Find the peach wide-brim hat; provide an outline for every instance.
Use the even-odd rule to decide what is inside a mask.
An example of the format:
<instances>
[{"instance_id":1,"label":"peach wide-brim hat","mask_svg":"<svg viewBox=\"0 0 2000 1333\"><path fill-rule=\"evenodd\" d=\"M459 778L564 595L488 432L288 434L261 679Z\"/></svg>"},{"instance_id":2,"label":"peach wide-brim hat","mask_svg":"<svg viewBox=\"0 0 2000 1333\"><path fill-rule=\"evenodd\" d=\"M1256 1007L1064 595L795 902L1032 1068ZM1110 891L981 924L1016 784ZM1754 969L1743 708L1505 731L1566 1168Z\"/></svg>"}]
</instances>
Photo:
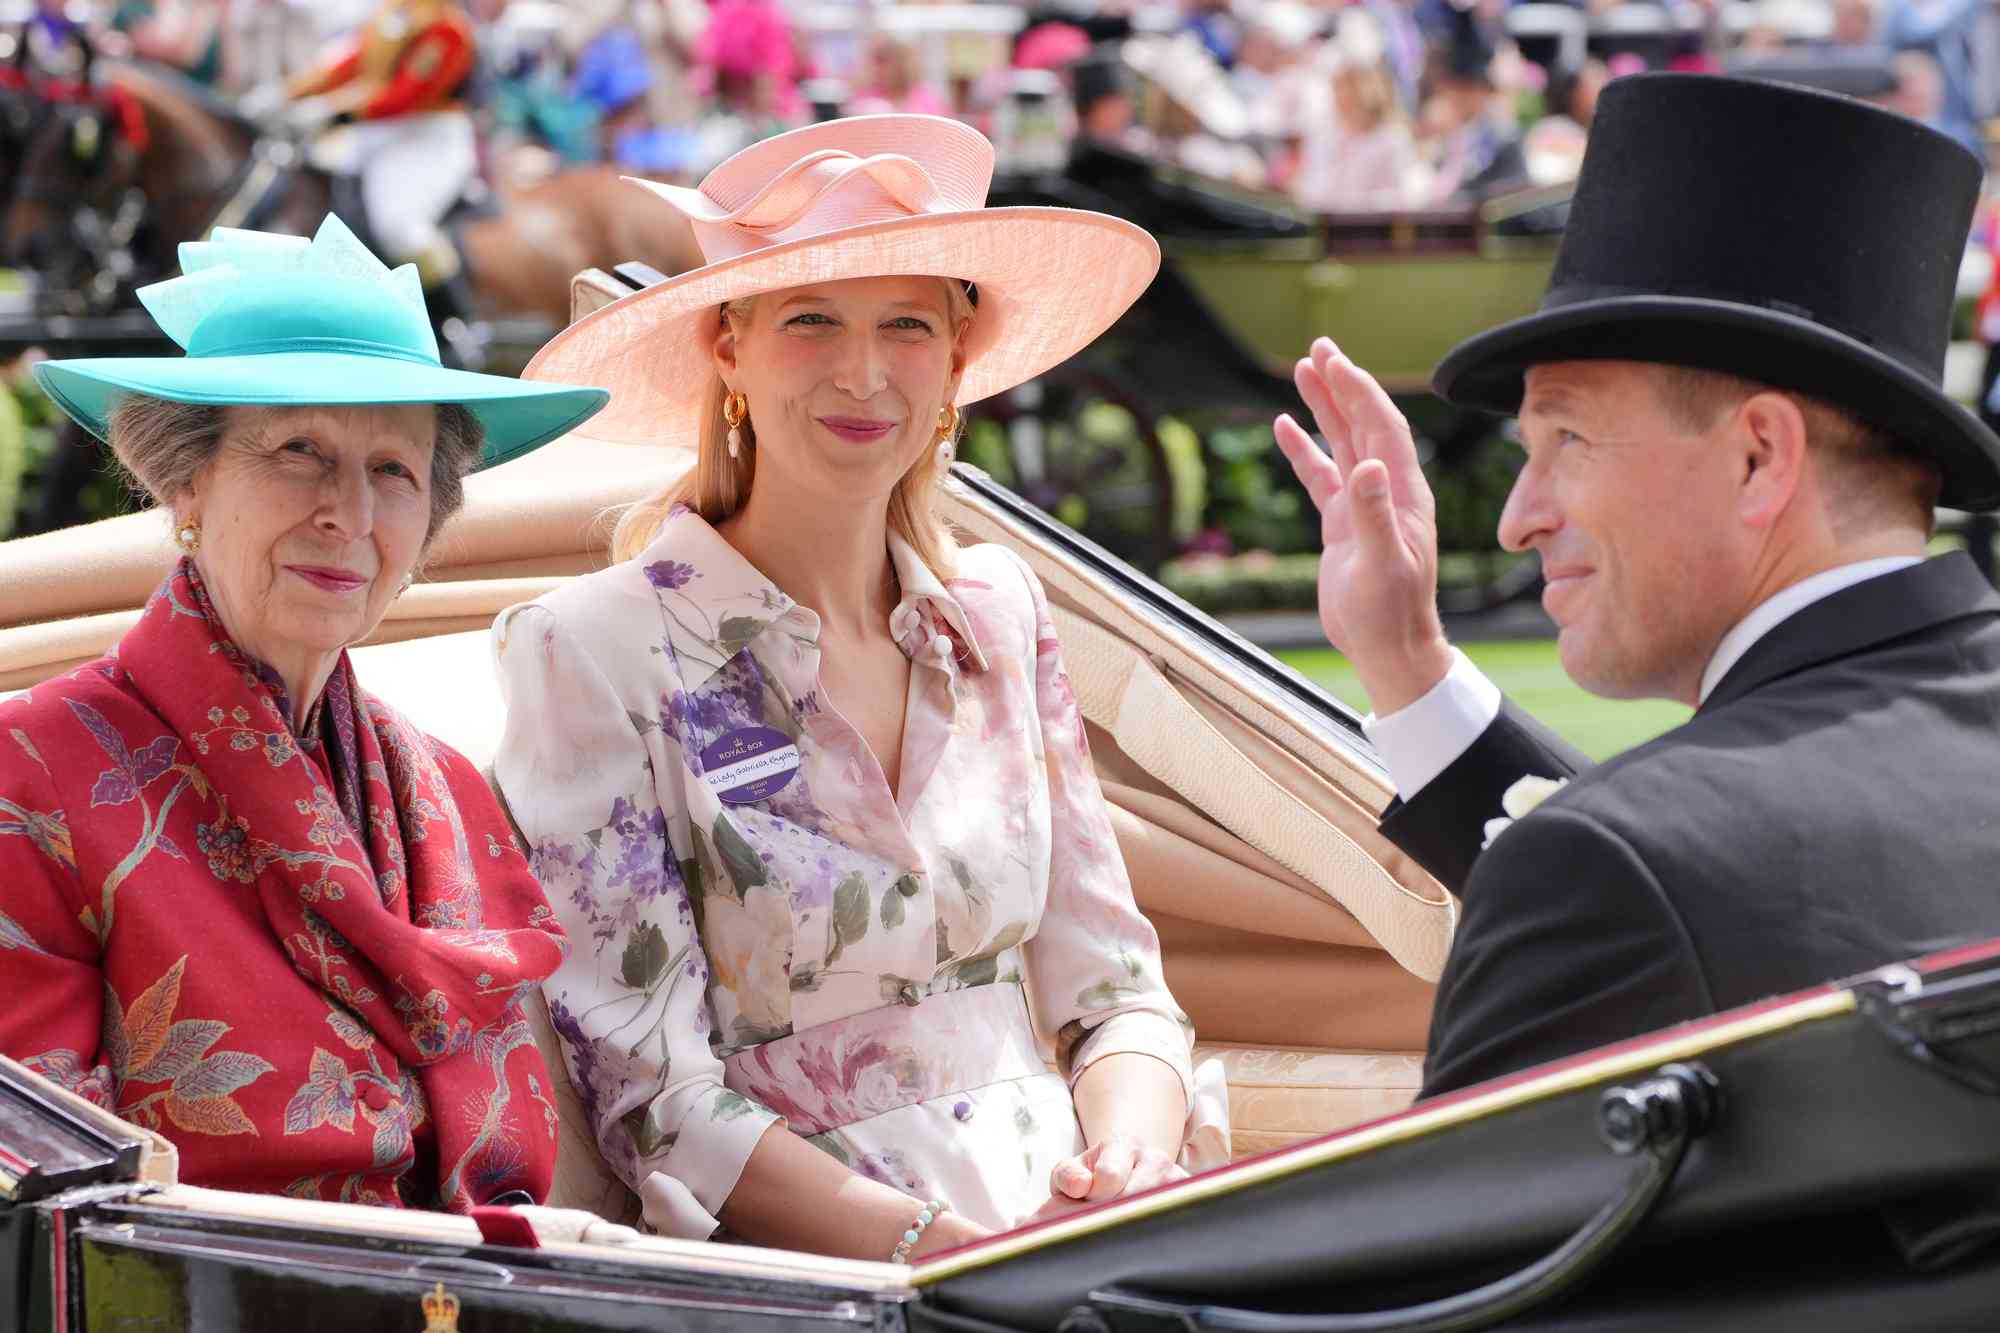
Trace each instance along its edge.
<instances>
[{"instance_id":1,"label":"peach wide-brim hat","mask_svg":"<svg viewBox=\"0 0 2000 1333\"><path fill-rule=\"evenodd\" d=\"M955 402L966 405L1032 379L1088 345L1115 322L1149 285L1159 266L1159 246L1146 231L1124 220L1088 211L1051 207L985 208L995 155L985 136L958 121L932 116L889 114L831 120L776 136L730 156L693 189L633 180L688 216L706 264L621 299L573 323L536 353L522 378L607 388L612 400L588 427L591 437L621 443L694 445L699 433L699 409L714 368L712 353L723 304L745 296L860 277L930 275L974 283L978 308L966 340L967 362Z\"/></svg>"}]
</instances>

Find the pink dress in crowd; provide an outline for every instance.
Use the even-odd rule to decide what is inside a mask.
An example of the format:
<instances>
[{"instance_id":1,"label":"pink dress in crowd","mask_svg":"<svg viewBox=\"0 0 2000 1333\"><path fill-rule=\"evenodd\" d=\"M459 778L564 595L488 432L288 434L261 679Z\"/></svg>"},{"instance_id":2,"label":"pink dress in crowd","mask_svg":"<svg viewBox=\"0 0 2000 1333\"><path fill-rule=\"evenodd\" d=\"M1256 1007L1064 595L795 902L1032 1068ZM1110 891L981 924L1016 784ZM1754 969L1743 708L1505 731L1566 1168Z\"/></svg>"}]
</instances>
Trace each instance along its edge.
<instances>
[{"instance_id":1,"label":"pink dress in crowd","mask_svg":"<svg viewBox=\"0 0 2000 1333\"><path fill-rule=\"evenodd\" d=\"M1298 205L1322 213L1365 212L1393 212L1412 206L1410 177L1415 158L1414 144L1407 125L1395 119L1357 135L1337 126L1306 141L1292 191Z\"/></svg>"}]
</instances>

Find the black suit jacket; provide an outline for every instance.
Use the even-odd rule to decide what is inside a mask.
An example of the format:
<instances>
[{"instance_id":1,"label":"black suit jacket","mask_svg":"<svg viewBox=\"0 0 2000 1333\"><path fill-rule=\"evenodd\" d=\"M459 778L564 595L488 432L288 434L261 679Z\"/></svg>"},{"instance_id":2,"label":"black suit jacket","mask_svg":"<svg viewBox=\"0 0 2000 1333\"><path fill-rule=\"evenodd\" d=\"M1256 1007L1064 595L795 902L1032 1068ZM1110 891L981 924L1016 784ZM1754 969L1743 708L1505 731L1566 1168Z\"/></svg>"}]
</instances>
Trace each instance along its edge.
<instances>
[{"instance_id":1,"label":"black suit jacket","mask_svg":"<svg viewBox=\"0 0 2000 1333\"><path fill-rule=\"evenodd\" d=\"M2000 934L2000 598L1962 554L1870 579L1805 608L1754 643L1687 724L1592 769L1510 705L1456 764L1384 818L1383 831L1462 896L1463 917L1439 989L1423 1089L1428 1096L1764 997ZM1501 815L1500 793L1529 771L1573 780L1480 851L1485 820Z\"/></svg>"}]
</instances>

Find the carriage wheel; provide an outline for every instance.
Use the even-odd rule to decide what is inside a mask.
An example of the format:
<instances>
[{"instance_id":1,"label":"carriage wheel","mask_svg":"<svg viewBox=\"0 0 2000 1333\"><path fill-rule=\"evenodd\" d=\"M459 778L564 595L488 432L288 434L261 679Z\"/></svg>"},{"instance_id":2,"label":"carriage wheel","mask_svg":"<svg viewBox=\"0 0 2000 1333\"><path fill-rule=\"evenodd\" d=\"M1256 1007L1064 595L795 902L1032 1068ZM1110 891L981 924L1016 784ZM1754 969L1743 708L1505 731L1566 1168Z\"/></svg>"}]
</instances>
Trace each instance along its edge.
<instances>
[{"instance_id":1,"label":"carriage wheel","mask_svg":"<svg viewBox=\"0 0 2000 1333\"><path fill-rule=\"evenodd\" d=\"M1094 370L1064 366L971 409L961 456L1022 497L1137 567L1151 573L1173 554L1174 487L1154 415L1108 377Z\"/></svg>"}]
</instances>

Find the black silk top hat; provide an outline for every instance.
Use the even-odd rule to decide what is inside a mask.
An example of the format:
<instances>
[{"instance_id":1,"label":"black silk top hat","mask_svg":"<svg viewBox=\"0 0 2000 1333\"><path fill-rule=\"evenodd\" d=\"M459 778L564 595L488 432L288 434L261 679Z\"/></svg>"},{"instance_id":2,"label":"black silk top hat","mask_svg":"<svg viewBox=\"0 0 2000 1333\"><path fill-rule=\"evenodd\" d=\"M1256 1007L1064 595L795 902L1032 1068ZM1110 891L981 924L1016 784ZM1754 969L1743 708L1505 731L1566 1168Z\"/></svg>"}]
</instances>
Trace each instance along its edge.
<instances>
[{"instance_id":1,"label":"black silk top hat","mask_svg":"<svg viewBox=\"0 0 2000 1333\"><path fill-rule=\"evenodd\" d=\"M1708 75L1654 74L1617 79L1603 90L1548 291L1538 312L1475 336L1452 351L1434 372L1434 387L1447 401L1513 415L1521 407L1525 371L1537 363L1592 359L1633 360L1710 369L1820 398L1887 432L1943 469L1942 503L1964 509L2000 508L2000 438L1941 390L1955 284L1982 178L1981 165L1965 147L1911 119L1833 94L1769 83Z\"/></svg>"}]
</instances>

